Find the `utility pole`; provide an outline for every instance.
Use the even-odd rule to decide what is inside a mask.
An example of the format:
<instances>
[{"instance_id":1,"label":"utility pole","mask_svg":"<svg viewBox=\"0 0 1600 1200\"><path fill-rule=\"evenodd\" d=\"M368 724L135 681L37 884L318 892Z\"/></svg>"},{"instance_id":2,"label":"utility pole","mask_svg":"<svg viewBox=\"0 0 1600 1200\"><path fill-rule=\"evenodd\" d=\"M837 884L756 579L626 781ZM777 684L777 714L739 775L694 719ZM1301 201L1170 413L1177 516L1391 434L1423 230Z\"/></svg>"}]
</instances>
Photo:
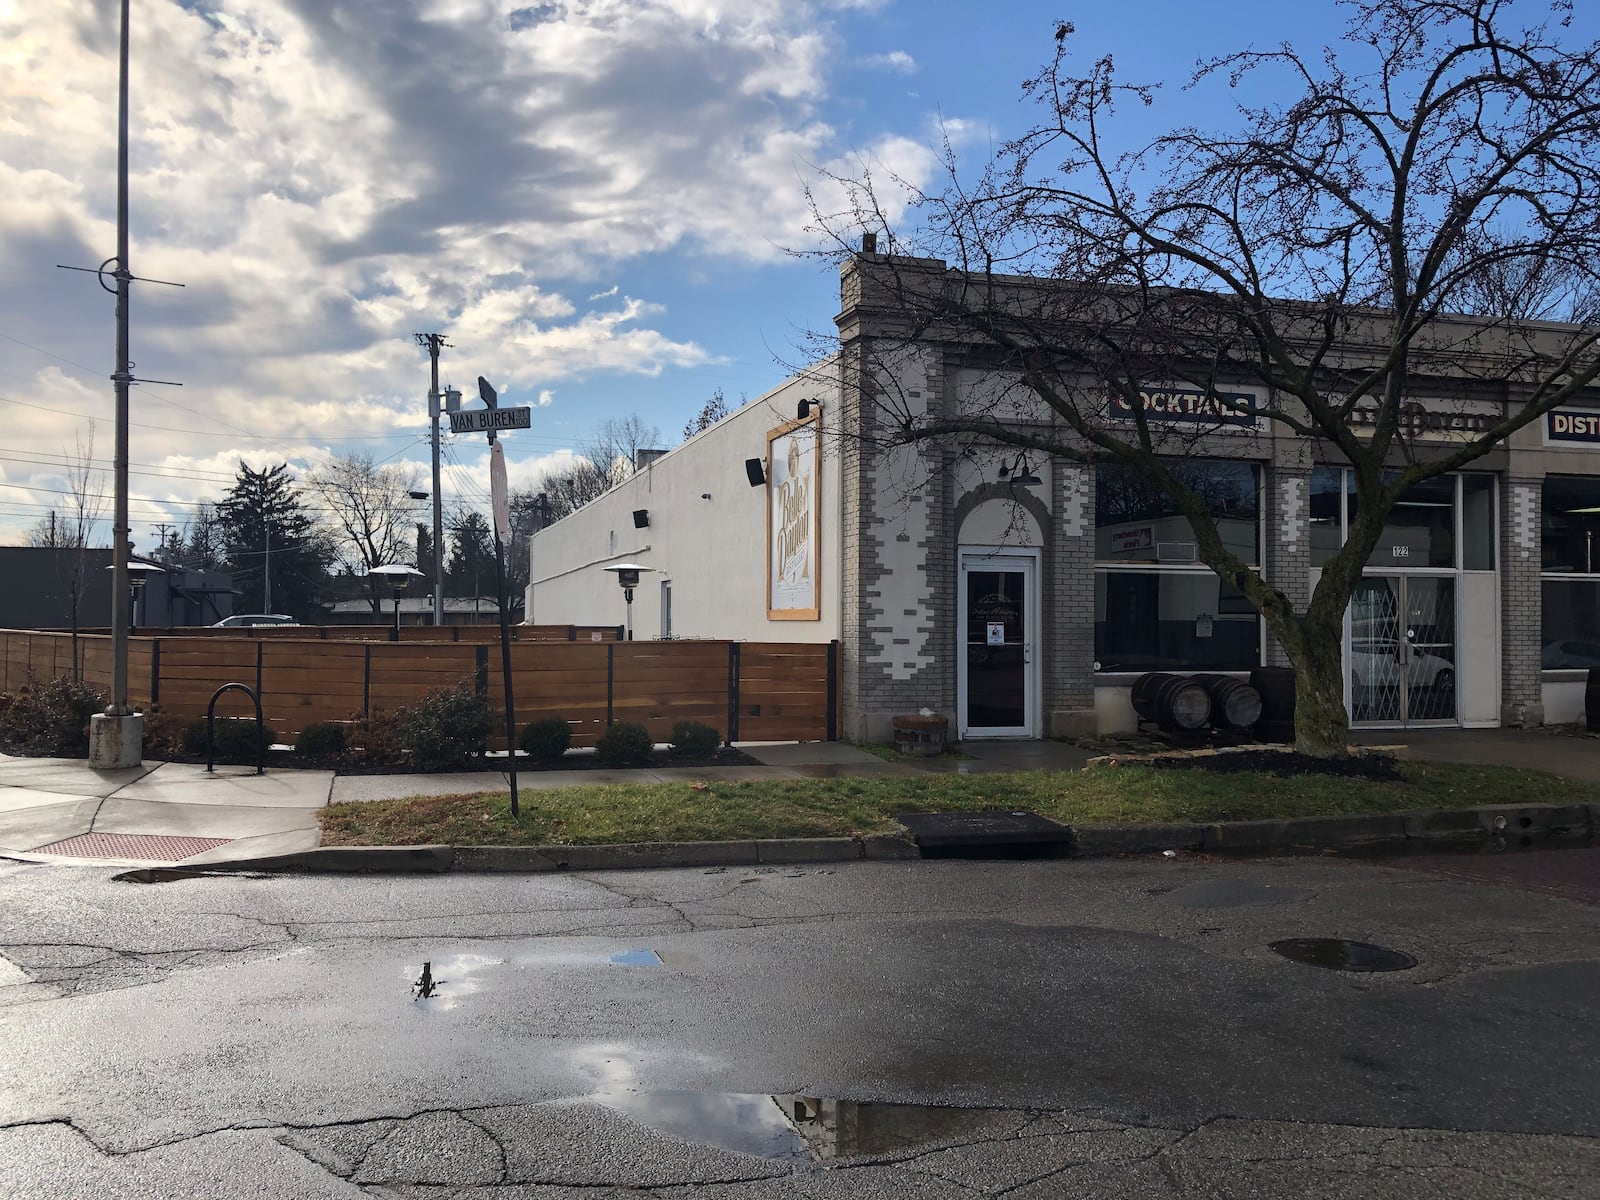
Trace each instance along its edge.
<instances>
[{"instance_id":1,"label":"utility pole","mask_svg":"<svg viewBox=\"0 0 1600 1200\"><path fill-rule=\"evenodd\" d=\"M434 589L433 622L436 628L443 625L443 583L441 467L440 462L440 416L441 394L439 388L439 356L441 348L449 347L442 334L414 334L417 344L429 350L431 365L431 382L428 397L428 406L431 425L432 507L432 524L434 559Z\"/></svg>"},{"instance_id":2,"label":"utility pole","mask_svg":"<svg viewBox=\"0 0 1600 1200\"><path fill-rule=\"evenodd\" d=\"M265 544L264 563L264 589L263 612L269 613L273 612L272 605L270 563L271 548L270 543L270 524L264 509L264 520L263 524Z\"/></svg>"},{"instance_id":3,"label":"utility pole","mask_svg":"<svg viewBox=\"0 0 1600 1200\"><path fill-rule=\"evenodd\" d=\"M129 348L130 283L136 278L129 267L129 192L128 181L130 0L120 0L120 21L117 188L117 254L93 270L104 289L116 296L116 368L111 377L115 391L115 409L112 616L112 695L105 711L91 717L89 761L94 768L106 769L140 765L142 757L143 722L128 703L128 662L130 614L119 598L129 591L130 524L128 492L129 462L129 389L133 379ZM106 285L107 273L116 281L115 289ZM163 380L137 380L149 383L171 383ZM86 272L89 268L57 266Z\"/></svg>"}]
</instances>

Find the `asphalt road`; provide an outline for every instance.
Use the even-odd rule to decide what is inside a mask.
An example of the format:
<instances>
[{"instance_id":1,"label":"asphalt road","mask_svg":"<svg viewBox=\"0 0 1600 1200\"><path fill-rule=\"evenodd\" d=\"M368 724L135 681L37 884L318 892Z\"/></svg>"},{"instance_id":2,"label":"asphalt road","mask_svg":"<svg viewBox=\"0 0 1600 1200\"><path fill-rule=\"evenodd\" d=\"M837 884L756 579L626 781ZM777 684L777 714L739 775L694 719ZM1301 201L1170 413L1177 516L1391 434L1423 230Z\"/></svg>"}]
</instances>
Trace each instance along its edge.
<instances>
[{"instance_id":1,"label":"asphalt road","mask_svg":"<svg viewBox=\"0 0 1600 1200\"><path fill-rule=\"evenodd\" d=\"M211 878L147 885L111 881L109 871L0 864L0 1197L386 1197L413 1200L575 1200L609 1196L808 1197L1594 1197L1600 1188L1600 912L1594 887L1600 850L1390 864L1328 859L894 863L532 877ZM1344 937L1405 951L1417 966L1385 975L1336 972L1285 960L1268 943L1302 937ZM414 995L426 961L435 994Z\"/></svg>"}]
</instances>

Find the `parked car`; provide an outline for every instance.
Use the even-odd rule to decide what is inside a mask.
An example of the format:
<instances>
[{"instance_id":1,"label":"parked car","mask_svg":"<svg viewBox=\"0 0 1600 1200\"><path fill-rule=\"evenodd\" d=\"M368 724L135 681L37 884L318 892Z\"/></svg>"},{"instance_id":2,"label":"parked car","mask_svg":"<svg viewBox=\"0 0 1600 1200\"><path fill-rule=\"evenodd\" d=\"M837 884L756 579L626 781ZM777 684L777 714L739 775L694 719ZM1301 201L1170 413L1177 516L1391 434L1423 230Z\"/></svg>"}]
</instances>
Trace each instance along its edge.
<instances>
[{"instance_id":1,"label":"parked car","mask_svg":"<svg viewBox=\"0 0 1600 1200\"><path fill-rule=\"evenodd\" d=\"M1541 652L1542 669L1550 670L1561 669L1585 669L1600 666L1600 643L1580 640L1558 640L1544 643Z\"/></svg>"},{"instance_id":2,"label":"parked car","mask_svg":"<svg viewBox=\"0 0 1600 1200\"><path fill-rule=\"evenodd\" d=\"M1391 642L1365 642L1353 644L1351 654L1351 682L1353 694L1360 696L1364 689L1387 682L1397 683L1399 674L1395 644ZM1406 685L1412 689L1429 689L1442 693L1453 693L1455 686L1455 668L1452 662L1439 656L1412 649Z\"/></svg>"},{"instance_id":3,"label":"parked car","mask_svg":"<svg viewBox=\"0 0 1600 1200\"><path fill-rule=\"evenodd\" d=\"M293 616L280 614L235 614L215 623L212 627L225 628L267 626L295 626L299 624Z\"/></svg>"}]
</instances>

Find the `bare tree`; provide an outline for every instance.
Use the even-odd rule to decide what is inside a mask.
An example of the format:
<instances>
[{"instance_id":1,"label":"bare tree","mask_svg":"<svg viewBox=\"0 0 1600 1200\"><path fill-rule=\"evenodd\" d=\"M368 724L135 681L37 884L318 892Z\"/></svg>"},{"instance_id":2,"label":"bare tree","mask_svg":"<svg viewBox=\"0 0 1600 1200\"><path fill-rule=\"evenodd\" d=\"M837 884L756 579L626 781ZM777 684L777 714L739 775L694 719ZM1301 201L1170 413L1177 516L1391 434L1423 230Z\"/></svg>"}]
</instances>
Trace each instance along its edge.
<instances>
[{"instance_id":1,"label":"bare tree","mask_svg":"<svg viewBox=\"0 0 1600 1200\"><path fill-rule=\"evenodd\" d=\"M607 487L614 486L630 477L637 468L640 451L661 448L661 434L657 428L646 424L637 413L623 418L610 418L600 423L581 453L607 482Z\"/></svg>"},{"instance_id":2,"label":"bare tree","mask_svg":"<svg viewBox=\"0 0 1600 1200\"><path fill-rule=\"evenodd\" d=\"M1053 59L1023 87L1042 109L1040 121L969 176L948 150L946 185L915 195L907 220L891 224L886 199L870 177L844 181L852 202L816 217L843 256L866 228L888 254L861 254L845 284L877 322L861 353L876 385L860 387L862 437L884 445L972 440L1039 451L1071 461L1123 463L1165 491L1193 528L1200 558L1254 604L1297 671L1297 744L1309 753L1342 754L1348 738L1342 675L1343 615L1393 505L1413 485L1470 464L1517 430L1592 386L1599 371L1598 328L1517 320L1546 314L1551 282L1586 314L1600 269L1600 45L1563 45L1564 25L1511 27L1511 0L1347 0L1349 33L1342 45L1315 53L1244 50L1200 65L1190 87L1234 85L1263 73L1293 92L1283 103L1240 107L1238 129L1220 134L1179 127L1127 155L1107 149L1120 105L1154 106L1160 88L1119 82L1109 55L1078 71L1070 64L1071 25L1057 26ZM1173 466L1202 442L1245 420L1292 433L1314 461L1348 462L1357 498L1346 541L1325 564L1307 602L1224 543L1209 505ZM958 405L931 406L893 385L894 358L926 340L967 345L967 359L997 382ZM1467 399L1453 442L1421 438L1414 397L1438 394L1441 380ZM1186 422L1160 420L1155 392L1187 390L1194 408Z\"/></svg>"},{"instance_id":3,"label":"bare tree","mask_svg":"<svg viewBox=\"0 0 1600 1200\"><path fill-rule=\"evenodd\" d=\"M363 575L374 566L409 561L416 549L414 518L418 502L408 494L419 487L419 471L414 467L375 464L371 453L353 452L332 458L308 472L304 483L322 502L340 533L339 556L344 567L350 574Z\"/></svg>"},{"instance_id":4,"label":"bare tree","mask_svg":"<svg viewBox=\"0 0 1600 1200\"><path fill-rule=\"evenodd\" d=\"M81 601L88 584L87 552L91 547L97 522L103 517L106 505L106 486L102 473L93 465L94 425L90 422L86 430L75 435L74 452L68 457L64 474L67 485L65 506L61 514L53 511L28 532L27 545L52 548L70 552L58 559L57 568L68 596L72 639L73 676L76 681L80 676L78 637Z\"/></svg>"},{"instance_id":5,"label":"bare tree","mask_svg":"<svg viewBox=\"0 0 1600 1200\"><path fill-rule=\"evenodd\" d=\"M705 430L728 415L730 410L721 389L717 388L696 416L685 425L682 436L685 441Z\"/></svg>"}]
</instances>

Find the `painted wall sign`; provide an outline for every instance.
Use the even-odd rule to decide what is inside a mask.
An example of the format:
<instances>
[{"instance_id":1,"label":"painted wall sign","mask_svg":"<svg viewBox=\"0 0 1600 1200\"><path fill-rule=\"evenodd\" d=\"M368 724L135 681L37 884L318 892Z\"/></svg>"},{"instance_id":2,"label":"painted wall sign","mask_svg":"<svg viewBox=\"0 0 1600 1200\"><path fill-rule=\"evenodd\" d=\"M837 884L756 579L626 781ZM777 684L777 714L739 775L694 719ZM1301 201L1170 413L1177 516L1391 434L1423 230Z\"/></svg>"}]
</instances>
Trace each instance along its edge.
<instances>
[{"instance_id":1,"label":"painted wall sign","mask_svg":"<svg viewBox=\"0 0 1600 1200\"><path fill-rule=\"evenodd\" d=\"M1600 412L1556 409L1545 414L1545 444L1569 444L1600 445Z\"/></svg>"},{"instance_id":2,"label":"painted wall sign","mask_svg":"<svg viewBox=\"0 0 1600 1200\"><path fill-rule=\"evenodd\" d=\"M1425 403L1408 401L1401 404L1398 427L1407 437L1434 437L1447 440L1462 440L1486 432L1502 419L1502 412L1498 405L1467 401L1432 401ZM1369 430L1376 425L1379 409L1375 406L1358 406L1351 413L1350 424L1359 431Z\"/></svg>"},{"instance_id":3,"label":"painted wall sign","mask_svg":"<svg viewBox=\"0 0 1600 1200\"><path fill-rule=\"evenodd\" d=\"M820 620L819 550L820 546L820 409L804 419L781 426L767 434L768 618L774 620Z\"/></svg>"},{"instance_id":4,"label":"painted wall sign","mask_svg":"<svg viewBox=\"0 0 1600 1200\"><path fill-rule=\"evenodd\" d=\"M1206 392L1198 390L1168 389L1141 389L1138 394L1140 407L1145 411L1147 420L1166 422L1181 422L1254 427L1257 423L1257 415L1247 410L1256 403L1256 397L1246 393ZM1113 394L1107 404L1107 416L1120 419L1133 419L1134 409L1122 394Z\"/></svg>"}]
</instances>

